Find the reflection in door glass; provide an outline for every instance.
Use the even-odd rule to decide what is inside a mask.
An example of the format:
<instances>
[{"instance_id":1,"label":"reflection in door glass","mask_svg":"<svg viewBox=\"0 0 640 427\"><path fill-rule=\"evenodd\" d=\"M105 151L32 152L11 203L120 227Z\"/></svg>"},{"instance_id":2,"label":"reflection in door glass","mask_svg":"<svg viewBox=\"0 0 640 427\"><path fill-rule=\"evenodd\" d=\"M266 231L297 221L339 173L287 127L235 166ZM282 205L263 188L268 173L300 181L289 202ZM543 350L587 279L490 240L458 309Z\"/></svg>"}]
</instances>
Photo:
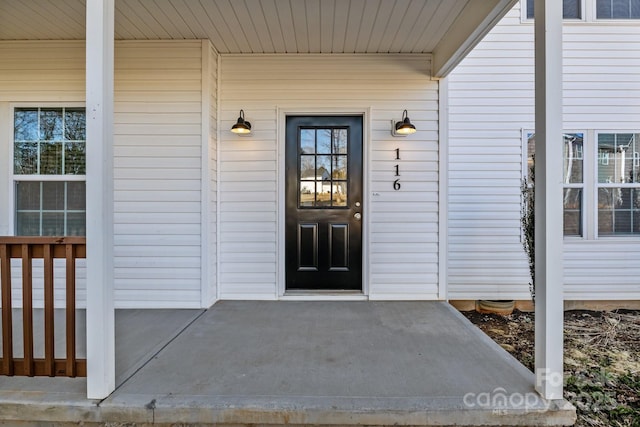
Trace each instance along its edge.
<instances>
[{"instance_id":1,"label":"reflection in door glass","mask_svg":"<svg viewBox=\"0 0 640 427\"><path fill-rule=\"evenodd\" d=\"M334 181L332 189L333 193L332 198L332 205L334 206L347 207L347 182L336 182Z\"/></svg>"},{"instance_id":2,"label":"reflection in door glass","mask_svg":"<svg viewBox=\"0 0 640 427\"><path fill-rule=\"evenodd\" d=\"M333 154L347 154L347 129L334 129L333 138Z\"/></svg>"},{"instance_id":3,"label":"reflection in door glass","mask_svg":"<svg viewBox=\"0 0 640 427\"><path fill-rule=\"evenodd\" d=\"M315 154L315 129L301 129L300 138L300 150L301 154Z\"/></svg>"},{"instance_id":4,"label":"reflection in door glass","mask_svg":"<svg viewBox=\"0 0 640 427\"><path fill-rule=\"evenodd\" d=\"M347 207L348 172L347 168L348 156L348 130L341 128L321 128L315 129L299 128L299 181L298 185L299 191L299 207Z\"/></svg>"},{"instance_id":5,"label":"reflection in door glass","mask_svg":"<svg viewBox=\"0 0 640 427\"><path fill-rule=\"evenodd\" d=\"M332 133L332 129L317 129L317 152L320 154L330 154L331 152Z\"/></svg>"}]
</instances>

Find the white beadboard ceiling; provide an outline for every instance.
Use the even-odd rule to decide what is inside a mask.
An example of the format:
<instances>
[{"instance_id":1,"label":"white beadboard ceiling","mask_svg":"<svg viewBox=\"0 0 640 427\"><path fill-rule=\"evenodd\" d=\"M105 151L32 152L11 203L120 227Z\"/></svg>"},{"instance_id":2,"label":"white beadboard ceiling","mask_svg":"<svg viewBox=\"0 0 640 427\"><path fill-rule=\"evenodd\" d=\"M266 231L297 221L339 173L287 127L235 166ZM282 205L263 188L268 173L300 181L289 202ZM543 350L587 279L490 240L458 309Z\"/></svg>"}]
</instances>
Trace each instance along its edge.
<instances>
[{"instance_id":1,"label":"white beadboard ceiling","mask_svg":"<svg viewBox=\"0 0 640 427\"><path fill-rule=\"evenodd\" d=\"M151 40L164 39L209 39L219 53L433 53L448 37L458 35L461 44L472 36L474 45L517 0L115 0L115 39ZM85 0L0 0L0 40L56 40L85 38Z\"/></svg>"}]
</instances>

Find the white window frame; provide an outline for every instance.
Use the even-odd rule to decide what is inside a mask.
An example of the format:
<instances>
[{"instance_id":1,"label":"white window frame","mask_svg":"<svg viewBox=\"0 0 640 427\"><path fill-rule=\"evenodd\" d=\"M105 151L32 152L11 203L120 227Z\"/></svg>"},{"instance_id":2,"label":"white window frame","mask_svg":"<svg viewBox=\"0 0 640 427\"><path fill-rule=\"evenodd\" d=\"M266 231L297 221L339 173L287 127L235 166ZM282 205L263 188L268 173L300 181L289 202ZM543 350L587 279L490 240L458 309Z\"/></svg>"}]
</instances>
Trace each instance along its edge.
<instances>
[{"instance_id":1,"label":"white window frame","mask_svg":"<svg viewBox=\"0 0 640 427\"><path fill-rule=\"evenodd\" d=\"M597 18L597 0L590 0L590 13L591 17L590 17L593 22L608 23L623 23L628 22L635 26L637 25L640 18L600 18L602 19Z\"/></svg>"},{"instance_id":2,"label":"white window frame","mask_svg":"<svg viewBox=\"0 0 640 427\"><path fill-rule=\"evenodd\" d=\"M563 235L564 240L586 240L591 238L590 227L590 216L588 213L590 204L590 198L587 183L592 170L589 157L584 155L585 152L589 153L589 132L585 130L570 129L568 130L563 130L563 134L583 134L583 150L582 154L583 168L583 179L582 183L572 183L568 184L563 182L563 190L566 188L578 188L582 189L582 196L581 223L582 235ZM522 151L521 174L522 180L526 180L528 175L528 135L535 134L534 130L530 128L521 128ZM523 239L521 229L521 240Z\"/></svg>"},{"instance_id":3,"label":"white window frame","mask_svg":"<svg viewBox=\"0 0 640 427\"><path fill-rule=\"evenodd\" d=\"M593 220L593 234L595 239L604 240L617 240L628 241L631 239L640 239L640 233L634 234L617 234L600 236L598 226L598 189L609 187L624 188L635 188L640 190L640 183L602 183L598 182L598 138L600 134L640 134L640 128L631 130L628 129L600 130L593 131L593 145L592 152L594 156L594 160L592 168L592 178L593 180L591 193L593 198L592 210Z\"/></svg>"},{"instance_id":4,"label":"white window frame","mask_svg":"<svg viewBox=\"0 0 640 427\"><path fill-rule=\"evenodd\" d=\"M9 197L8 209L9 227L8 234L16 236L16 214L16 181L35 181L62 182L79 181L86 182L86 170L84 175L23 175L15 174L14 164L15 148L14 132L15 124L15 110L25 108L84 108L86 113L86 104L77 102L57 102L35 103L23 103L11 103L9 109L8 134L7 139L10 145L8 162L9 178L8 183L9 187L8 191Z\"/></svg>"},{"instance_id":5,"label":"white window frame","mask_svg":"<svg viewBox=\"0 0 640 427\"><path fill-rule=\"evenodd\" d=\"M580 0L581 14L581 18L573 18L563 19L563 23L576 23L587 22L587 15L593 15L587 12L588 9L592 9L587 7L587 3L591 1L593 5L592 8L595 12L595 0ZM521 23L533 24L534 20L533 18L528 18L527 14L528 0L520 0L520 12Z\"/></svg>"}]
</instances>

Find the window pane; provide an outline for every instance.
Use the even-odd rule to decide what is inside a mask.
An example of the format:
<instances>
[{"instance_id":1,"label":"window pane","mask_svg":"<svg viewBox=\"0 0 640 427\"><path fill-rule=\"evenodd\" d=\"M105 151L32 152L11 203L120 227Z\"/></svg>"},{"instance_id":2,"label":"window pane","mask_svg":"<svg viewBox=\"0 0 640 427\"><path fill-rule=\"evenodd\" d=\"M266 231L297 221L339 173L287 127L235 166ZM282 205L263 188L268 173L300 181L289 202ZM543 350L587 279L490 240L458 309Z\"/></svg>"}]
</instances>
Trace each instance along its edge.
<instances>
[{"instance_id":1,"label":"window pane","mask_svg":"<svg viewBox=\"0 0 640 427\"><path fill-rule=\"evenodd\" d=\"M624 133L625 134L598 134L598 183L636 183L640 182L639 171L640 173L640 148L638 142L640 135Z\"/></svg>"},{"instance_id":2,"label":"window pane","mask_svg":"<svg viewBox=\"0 0 640 427\"><path fill-rule=\"evenodd\" d=\"M581 11L581 0L563 0L563 19L581 19L582 16ZM527 19L534 19L534 0L527 0Z\"/></svg>"},{"instance_id":3,"label":"window pane","mask_svg":"<svg viewBox=\"0 0 640 427\"><path fill-rule=\"evenodd\" d=\"M40 210L40 194L41 182L36 182L23 181L21 182L16 182L16 202L17 210Z\"/></svg>"},{"instance_id":4,"label":"window pane","mask_svg":"<svg viewBox=\"0 0 640 427\"><path fill-rule=\"evenodd\" d=\"M563 202L564 208L564 236L582 236L582 189L576 188L564 188L564 198Z\"/></svg>"},{"instance_id":5,"label":"window pane","mask_svg":"<svg viewBox=\"0 0 640 427\"><path fill-rule=\"evenodd\" d=\"M317 156L316 161L317 161L316 170L316 179L323 180L330 180L331 176L331 156Z\"/></svg>"},{"instance_id":6,"label":"window pane","mask_svg":"<svg viewBox=\"0 0 640 427\"><path fill-rule=\"evenodd\" d=\"M317 195L316 193L316 206L331 206L331 198L332 194L331 192L332 188L332 184L330 180L326 181L317 181L316 186Z\"/></svg>"},{"instance_id":7,"label":"window pane","mask_svg":"<svg viewBox=\"0 0 640 427\"><path fill-rule=\"evenodd\" d=\"M83 211L83 213L68 213L67 218L67 230L65 235L72 236L84 236L86 233L86 215Z\"/></svg>"},{"instance_id":8,"label":"window pane","mask_svg":"<svg viewBox=\"0 0 640 427\"><path fill-rule=\"evenodd\" d=\"M19 236L37 236L41 235L40 230L40 213L26 212L18 212L16 216L16 234Z\"/></svg>"},{"instance_id":9,"label":"window pane","mask_svg":"<svg viewBox=\"0 0 640 427\"><path fill-rule=\"evenodd\" d=\"M86 126L85 113L84 109L71 109L67 108L65 111L65 118L64 122L65 132L65 139L71 141L84 141L86 138Z\"/></svg>"},{"instance_id":10,"label":"window pane","mask_svg":"<svg viewBox=\"0 0 640 427\"><path fill-rule=\"evenodd\" d=\"M16 109L14 113L14 141L38 141L38 109Z\"/></svg>"},{"instance_id":11,"label":"window pane","mask_svg":"<svg viewBox=\"0 0 640 427\"><path fill-rule=\"evenodd\" d=\"M348 135L346 129L335 129L333 136L334 140L333 145L333 154L347 154L347 147Z\"/></svg>"},{"instance_id":12,"label":"window pane","mask_svg":"<svg viewBox=\"0 0 640 427\"><path fill-rule=\"evenodd\" d=\"M347 179L347 156L343 155L338 156L332 156L333 160L332 177L334 179Z\"/></svg>"},{"instance_id":13,"label":"window pane","mask_svg":"<svg viewBox=\"0 0 640 427\"><path fill-rule=\"evenodd\" d=\"M40 147L40 174L47 175L57 175L62 174L62 142L41 142Z\"/></svg>"},{"instance_id":14,"label":"window pane","mask_svg":"<svg viewBox=\"0 0 640 427\"><path fill-rule=\"evenodd\" d=\"M300 132L300 150L301 154L315 154L315 129L302 129Z\"/></svg>"},{"instance_id":15,"label":"window pane","mask_svg":"<svg viewBox=\"0 0 640 427\"><path fill-rule=\"evenodd\" d=\"M301 207L311 207L315 206L315 193L316 181L300 181L300 201L299 203Z\"/></svg>"},{"instance_id":16,"label":"window pane","mask_svg":"<svg viewBox=\"0 0 640 427\"><path fill-rule=\"evenodd\" d=\"M16 142L14 146L14 174L38 174L38 142Z\"/></svg>"},{"instance_id":17,"label":"window pane","mask_svg":"<svg viewBox=\"0 0 640 427\"><path fill-rule=\"evenodd\" d=\"M332 129L317 129L317 152L321 154L330 154L331 152L332 133Z\"/></svg>"},{"instance_id":18,"label":"window pane","mask_svg":"<svg viewBox=\"0 0 640 427\"><path fill-rule=\"evenodd\" d=\"M86 208L86 183L82 181L76 182L67 182L67 210L77 210L84 211Z\"/></svg>"},{"instance_id":19,"label":"window pane","mask_svg":"<svg viewBox=\"0 0 640 427\"><path fill-rule=\"evenodd\" d=\"M598 229L599 235L629 234L638 233L639 228L636 222L638 218L638 212L640 209L640 190L631 188L621 188L607 187L598 189Z\"/></svg>"},{"instance_id":20,"label":"window pane","mask_svg":"<svg viewBox=\"0 0 640 427\"><path fill-rule=\"evenodd\" d=\"M16 235L34 235L53 236L72 235L83 236L86 232L85 218L86 214L85 192L86 184L82 181L75 182L53 181L36 182L26 181L16 182Z\"/></svg>"},{"instance_id":21,"label":"window pane","mask_svg":"<svg viewBox=\"0 0 640 427\"><path fill-rule=\"evenodd\" d=\"M65 236L64 227L64 213L60 212L42 212L42 236Z\"/></svg>"},{"instance_id":22,"label":"window pane","mask_svg":"<svg viewBox=\"0 0 640 427\"><path fill-rule=\"evenodd\" d=\"M342 207L347 205L347 182L334 182L332 190L334 195L332 196L333 202L333 206Z\"/></svg>"},{"instance_id":23,"label":"window pane","mask_svg":"<svg viewBox=\"0 0 640 427\"><path fill-rule=\"evenodd\" d=\"M583 183L583 157L584 153L583 148L583 134L564 134L564 182L567 183Z\"/></svg>"},{"instance_id":24,"label":"window pane","mask_svg":"<svg viewBox=\"0 0 640 427\"><path fill-rule=\"evenodd\" d=\"M596 15L597 19L636 19L640 18L640 0L597 0L596 5Z\"/></svg>"},{"instance_id":25,"label":"window pane","mask_svg":"<svg viewBox=\"0 0 640 427\"><path fill-rule=\"evenodd\" d=\"M63 139L62 113L62 109L40 109L40 140L54 140L59 141Z\"/></svg>"},{"instance_id":26,"label":"window pane","mask_svg":"<svg viewBox=\"0 0 640 427\"><path fill-rule=\"evenodd\" d=\"M316 176L315 171L315 156L311 155L304 155L300 157L301 166L300 164L300 173L301 179L306 180L315 180Z\"/></svg>"},{"instance_id":27,"label":"window pane","mask_svg":"<svg viewBox=\"0 0 640 427\"><path fill-rule=\"evenodd\" d=\"M67 142L65 145L64 172L62 173L69 175L86 175L86 163L85 142Z\"/></svg>"},{"instance_id":28,"label":"window pane","mask_svg":"<svg viewBox=\"0 0 640 427\"><path fill-rule=\"evenodd\" d=\"M65 182L43 182L42 199L43 197L42 209L46 211L51 210L64 210L65 202L65 197L64 190Z\"/></svg>"}]
</instances>

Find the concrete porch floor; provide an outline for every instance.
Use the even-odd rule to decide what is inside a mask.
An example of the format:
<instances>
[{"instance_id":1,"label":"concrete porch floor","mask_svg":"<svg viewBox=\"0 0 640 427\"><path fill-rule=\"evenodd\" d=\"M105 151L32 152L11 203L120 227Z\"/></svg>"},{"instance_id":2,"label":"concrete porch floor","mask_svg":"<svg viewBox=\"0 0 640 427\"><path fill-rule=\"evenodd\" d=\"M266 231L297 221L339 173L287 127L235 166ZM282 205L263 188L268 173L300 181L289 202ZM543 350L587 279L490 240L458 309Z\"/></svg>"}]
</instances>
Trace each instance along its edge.
<instances>
[{"instance_id":1,"label":"concrete porch floor","mask_svg":"<svg viewBox=\"0 0 640 427\"><path fill-rule=\"evenodd\" d=\"M27 423L143 425L210 425L487 425L573 425L576 410L564 401L544 401L533 391L534 375L445 302L279 302L221 301L208 310L124 310L116 312L118 389L103 402L84 399L85 379L0 377L0 424Z\"/></svg>"}]
</instances>

